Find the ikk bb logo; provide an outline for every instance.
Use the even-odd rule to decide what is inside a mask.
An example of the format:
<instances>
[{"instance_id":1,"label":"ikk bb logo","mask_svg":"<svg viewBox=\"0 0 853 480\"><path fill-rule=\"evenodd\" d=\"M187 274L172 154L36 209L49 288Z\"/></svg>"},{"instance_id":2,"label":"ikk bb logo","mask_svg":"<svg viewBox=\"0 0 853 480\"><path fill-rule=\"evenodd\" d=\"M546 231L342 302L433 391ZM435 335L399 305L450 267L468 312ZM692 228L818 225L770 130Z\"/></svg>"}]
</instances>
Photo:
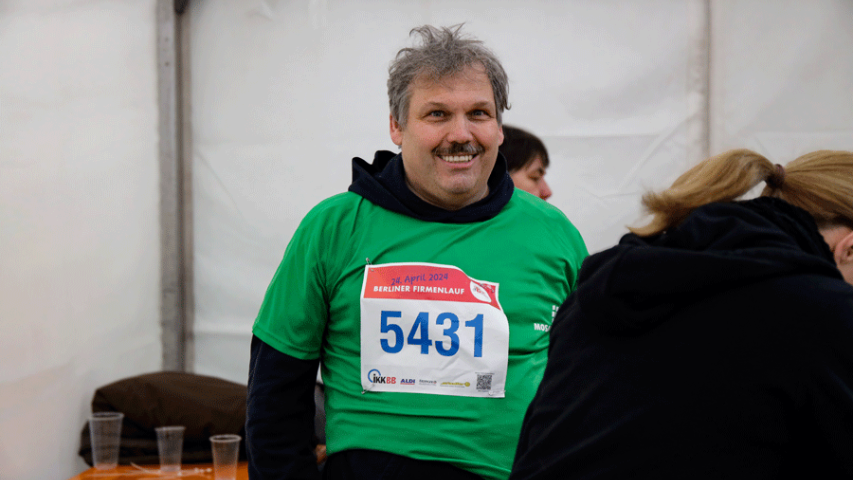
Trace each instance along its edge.
<instances>
[{"instance_id":1,"label":"ikk bb logo","mask_svg":"<svg viewBox=\"0 0 853 480\"><path fill-rule=\"evenodd\" d=\"M368 379L371 383L386 384L396 384L396 377L388 377L382 376L381 372L377 369L373 369L368 372Z\"/></svg>"}]
</instances>

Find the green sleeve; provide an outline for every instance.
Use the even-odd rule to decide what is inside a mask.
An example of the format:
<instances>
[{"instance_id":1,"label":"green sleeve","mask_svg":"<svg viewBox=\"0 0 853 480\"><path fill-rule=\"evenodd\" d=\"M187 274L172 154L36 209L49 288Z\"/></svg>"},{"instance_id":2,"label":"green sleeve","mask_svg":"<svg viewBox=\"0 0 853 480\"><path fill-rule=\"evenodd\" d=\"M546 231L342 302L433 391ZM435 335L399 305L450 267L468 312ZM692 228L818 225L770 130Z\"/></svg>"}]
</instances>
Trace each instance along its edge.
<instances>
[{"instance_id":1,"label":"green sleeve","mask_svg":"<svg viewBox=\"0 0 853 480\"><path fill-rule=\"evenodd\" d=\"M323 335L328 317L328 291L325 272L323 239L328 237L324 229L331 223L322 218L323 209L315 207L302 221L288 245L283 258L266 292L265 297L253 327L254 335L281 352L303 360L312 360L320 357Z\"/></svg>"},{"instance_id":2,"label":"green sleeve","mask_svg":"<svg viewBox=\"0 0 853 480\"><path fill-rule=\"evenodd\" d=\"M559 211L555 206L554 210L558 211L562 221L558 224L562 226L562 232L559 236L560 241L565 242L562 246L564 251L568 252L566 277L568 280L571 292L576 291L579 271L583 262L589 254L584 241L580 233L563 212Z\"/></svg>"},{"instance_id":3,"label":"green sleeve","mask_svg":"<svg viewBox=\"0 0 853 480\"><path fill-rule=\"evenodd\" d=\"M570 261L571 271L567 273L570 280L571 291L575 291L577 288L577 282L578 276L582 263L589 255L588 250L582 237L578 230L572 225L570 230L567 234L566 238L570 241L571 248L573 255Z\"/></svg>"}]
</instances>

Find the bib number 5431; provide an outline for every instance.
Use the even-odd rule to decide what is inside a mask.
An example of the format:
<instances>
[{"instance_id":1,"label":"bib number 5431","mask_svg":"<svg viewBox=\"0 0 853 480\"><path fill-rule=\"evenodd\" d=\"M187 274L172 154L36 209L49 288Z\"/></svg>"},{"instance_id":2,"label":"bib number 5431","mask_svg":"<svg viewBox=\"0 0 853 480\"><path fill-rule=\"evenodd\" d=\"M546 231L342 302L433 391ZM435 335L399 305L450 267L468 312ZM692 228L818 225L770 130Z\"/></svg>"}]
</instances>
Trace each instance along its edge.
<instances>
[{"instance_id":1,"label":"bib number 5431","mask_svg":"<svg viewBox=\"0 0 853 480\"><path fill-rule=\"evenodd\" d=\"M391 311L381 310L380 329L381 333L391 333L393 337L380 339L381 348L388 353L399 353L406 344L420 347L420 353L426 355L430 353L430 347L434 347L440 355L448 357L455 355L460 347L460 340L457 332L460 327L459 318L455 314L448 312L439 313L434 320L435 325L444 326L443 337L434 341L430 338L429 329L430 321L428 312L419 312L408 335L404 336L403 328L398 324L392 322L403 315L398 311ZM474 334L473 347L474 357L482 357L483 327L483 314L479 314L474 318L463 323L466 328L472 328Z\"/></svg>"}]
</instances>

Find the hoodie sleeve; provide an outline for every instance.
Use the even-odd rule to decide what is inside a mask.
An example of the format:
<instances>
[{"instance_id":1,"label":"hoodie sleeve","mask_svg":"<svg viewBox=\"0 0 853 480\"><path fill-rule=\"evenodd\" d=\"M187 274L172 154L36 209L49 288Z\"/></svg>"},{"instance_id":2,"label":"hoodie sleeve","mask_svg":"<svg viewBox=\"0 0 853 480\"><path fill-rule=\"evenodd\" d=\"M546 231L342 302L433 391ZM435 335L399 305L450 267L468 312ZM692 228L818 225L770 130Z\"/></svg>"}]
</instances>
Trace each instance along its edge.
<instances>
[{"instance_id":1,"label":"hoodie sleeve","mask_svg":"<svg viewBox=\"0 0 853 480\"><path fill-rule=\"evenodd\" d=\"M313 449L314 419L314 388L319 360L301 360L276 350L253 335L251 344L246 423L246 448L249 466L249 479L254 480L264 480L294 478L320 480Z\"/></svg>"}]
</instances>

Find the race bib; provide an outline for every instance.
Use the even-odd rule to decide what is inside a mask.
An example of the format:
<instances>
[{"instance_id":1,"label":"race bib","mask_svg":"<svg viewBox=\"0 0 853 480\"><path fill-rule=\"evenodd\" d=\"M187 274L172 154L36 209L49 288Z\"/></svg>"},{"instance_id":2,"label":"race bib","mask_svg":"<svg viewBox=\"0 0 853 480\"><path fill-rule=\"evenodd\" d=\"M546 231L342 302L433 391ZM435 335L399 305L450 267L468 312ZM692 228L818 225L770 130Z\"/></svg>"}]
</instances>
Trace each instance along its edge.
<instances>
[{"instance_id":1,"label":"race bib","mask_svg":"<svg viewBox=\"0 0 853 480\"><path fill-rule=\"evenodd\" d=\"M498 284L469 278L462 270L453 266L419 263L366 265L361 299L361 383L365 391L382 392L403 392L493 398L504 398L508 357L509 325L498 299Z\"/></svg>"}]
</instances>

